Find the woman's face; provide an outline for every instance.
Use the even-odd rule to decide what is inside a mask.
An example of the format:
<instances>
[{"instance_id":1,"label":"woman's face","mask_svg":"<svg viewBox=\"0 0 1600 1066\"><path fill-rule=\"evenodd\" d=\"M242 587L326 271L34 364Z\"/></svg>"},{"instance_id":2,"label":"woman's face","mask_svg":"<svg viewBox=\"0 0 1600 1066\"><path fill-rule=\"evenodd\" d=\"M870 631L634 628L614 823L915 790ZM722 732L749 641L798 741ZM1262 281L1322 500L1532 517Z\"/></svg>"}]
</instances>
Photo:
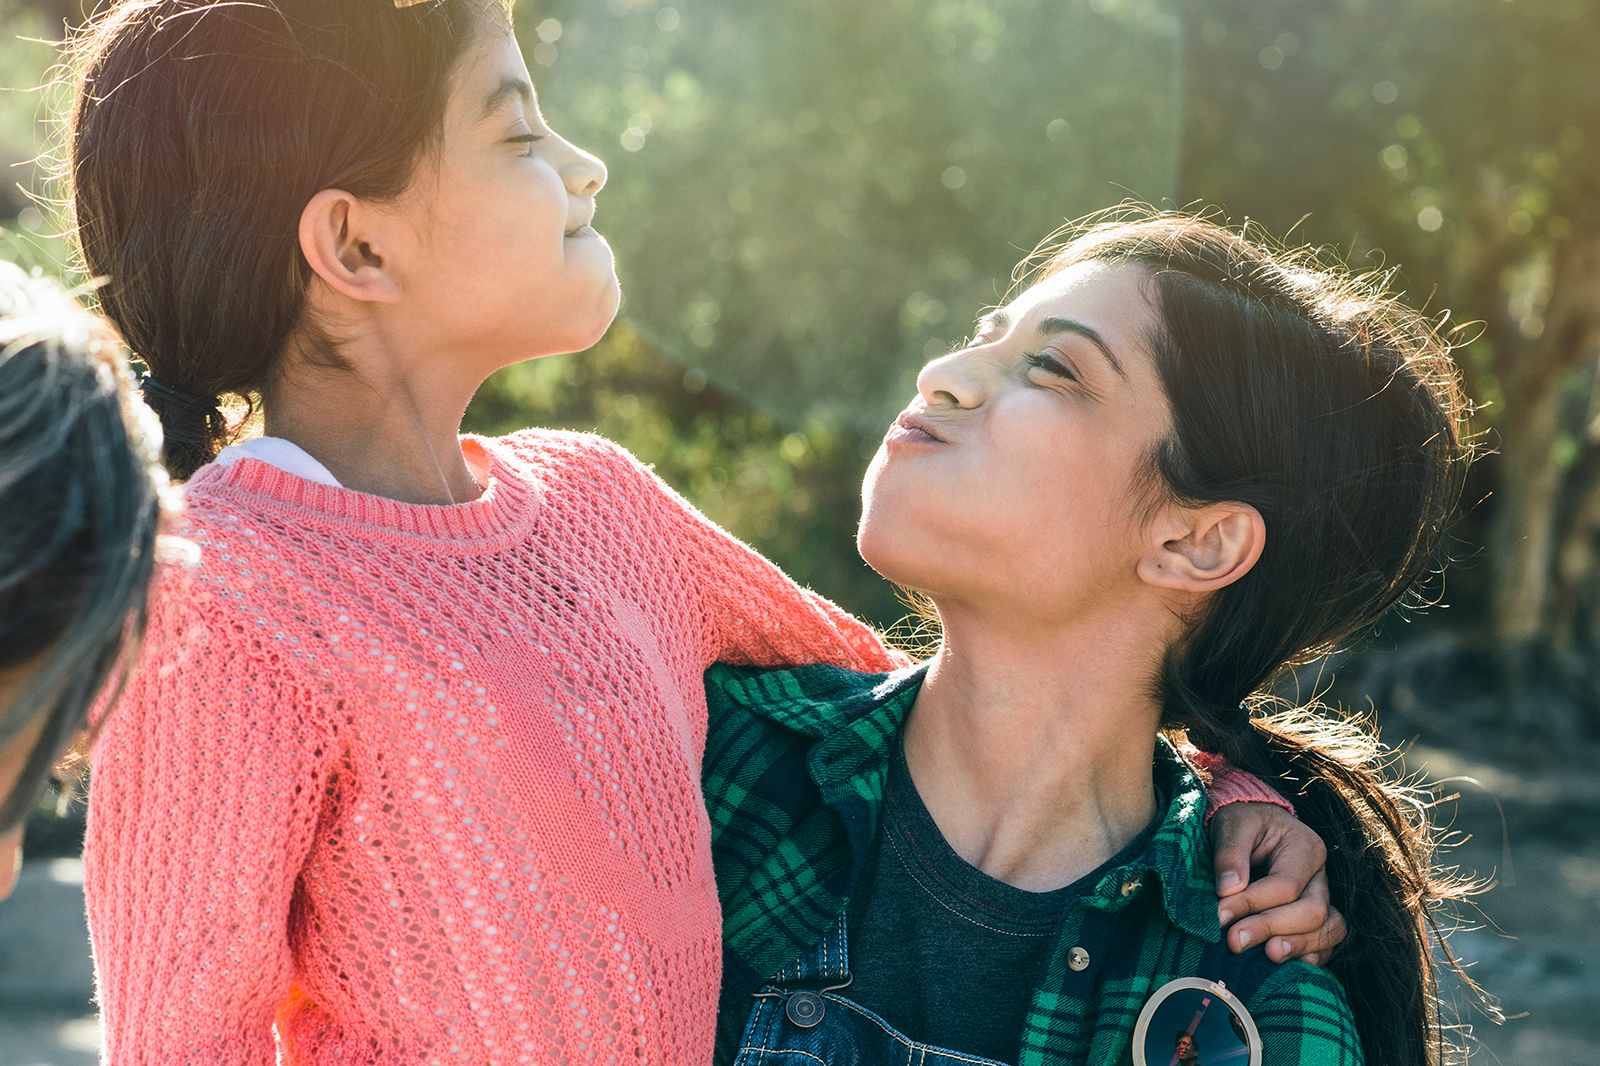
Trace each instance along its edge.
<instances>
[{"instance_id":1,"label":"woman's face","mask_svg":"<svg viewBox=\"0 0 1600 1066\"><path fill-rule=\"evenodd\" d=\"M924 367L918 378L918 394L888 432L866 476L859 546L865 560L888 579L930 595L942 611L951 606L1000 611L1013 621L1082 618L1097 602L1124 594L1137 582L1136 565L1143 553L1141 510L1152 448L1169 433L1170 411L1148 349L1159 319L1145 292L1148 273L1091 260L1048 277L981 321L971 344Z\"/></svg>"},{"instance_id":2,"label":"woman's face","mask_svg":"<svg viewBox=\"0 0 1600 1066\"><path fill-rule=\"evenodd\" d=\"M457 64L436 160L421 164L414 186L392 209L402 215L395 268L408 309L405 327L426 350L463 353L463 358L500 365L541 355L580 350L598 341L616 313L620 295L610 247L589 224L607 174L603 162L554 134L540 114L527 66L508 27L495 23Z\"/></svg>"}]
</instances>

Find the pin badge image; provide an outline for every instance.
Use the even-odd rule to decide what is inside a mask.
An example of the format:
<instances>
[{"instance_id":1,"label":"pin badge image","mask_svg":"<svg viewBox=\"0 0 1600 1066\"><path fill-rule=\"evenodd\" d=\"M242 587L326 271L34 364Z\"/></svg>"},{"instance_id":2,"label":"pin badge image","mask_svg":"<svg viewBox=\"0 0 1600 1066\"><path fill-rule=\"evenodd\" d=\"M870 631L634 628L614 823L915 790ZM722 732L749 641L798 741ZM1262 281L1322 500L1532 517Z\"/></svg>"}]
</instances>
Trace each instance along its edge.
<instances>
[{"instance_id":1,"label":"pin badge image","mask_svg":"<svg viewBox=\"0 0 1600 1066\"><path fill-rule=\"evenodd\" d=\"M1133 1035L1132 1055L1135 1066L1261 1066L1261 1040L1256 1025L1240 1000L1223 983L1200 978L1181 978L1166 983L1148 998L1139 1016Z\"/></svg>"}]
</instances>

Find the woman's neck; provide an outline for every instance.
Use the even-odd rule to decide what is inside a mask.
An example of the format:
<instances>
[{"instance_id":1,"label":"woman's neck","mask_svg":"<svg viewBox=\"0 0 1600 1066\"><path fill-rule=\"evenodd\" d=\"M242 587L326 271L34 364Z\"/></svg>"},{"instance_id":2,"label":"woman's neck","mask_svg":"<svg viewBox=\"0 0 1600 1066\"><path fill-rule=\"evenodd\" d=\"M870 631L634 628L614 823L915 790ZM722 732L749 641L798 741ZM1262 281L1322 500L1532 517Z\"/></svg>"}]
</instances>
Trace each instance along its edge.
<instances>
[{"instance_id":1,"label":"woman's neck","mask_svg":"<svg viewBox=\"0 0 1600 1066\"><path fill-rule=\"evenodd\" d=\"M477 384L447 373L365 373L360 369L331 369L300 363L283 372L264 399L264 433L291 441L322 463L343 487L411 504L459 504L477 499L484 489L474 477L458 443L459 425Z\"/></svg>"},{"instance_id":2,"label":"woman's neck","mask_svg":"<svg viewBox=\"0 0 1600 1066\"><path fill-rule=\"evenodd\" d=\"M1155 634L1140 635L1105 619L1089 619L1043 637L1013 628L1004 633L957 613L945 613L944 639L912 710L905 733L905 751L918 792L949 844L969 863L1009 885L1037 892L1063 887L1095 869L1134 839L1156 814L1151 768L1160 710L1147 687L1159 641Z\"/></svg>"}]
</instances>

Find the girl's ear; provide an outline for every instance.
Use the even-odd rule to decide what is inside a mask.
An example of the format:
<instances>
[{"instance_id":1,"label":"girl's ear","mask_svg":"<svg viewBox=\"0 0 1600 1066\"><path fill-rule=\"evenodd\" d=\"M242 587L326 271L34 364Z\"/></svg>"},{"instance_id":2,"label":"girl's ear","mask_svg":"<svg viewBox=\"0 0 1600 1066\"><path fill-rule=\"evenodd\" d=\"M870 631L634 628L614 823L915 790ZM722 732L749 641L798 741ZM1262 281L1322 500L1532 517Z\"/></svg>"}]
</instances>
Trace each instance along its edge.
<instances>
[{"instance_id":1,"label":"girl's ear","mask_svg":"<svg viewBox=\"0 0 1600 1066\"><path fill-rule=\"evenodd\" d=\"M335 291L358 301L373 303L396 303L402 296L402 287L386 260L381 218L359 199L341 190L328 188L313 196L302 212L298 233L301 250L314 272Z\"/></svg>"},{"instance_id":2,"label":"girl's ear","mask_svg":"<svg viewBox=\"0 0 1600 1066\"><path fill-rule=\"evenodd\" d=\"M1156 520L1151 545L1136 567L1142 580L1157 587L1202 594L1220 589L1242 578L1255 564L1265 546L1266 532L1263 518L1253 506L1237 502L1224 502L1197 508L1172 508Z\"/></svg>"}]
</instances>

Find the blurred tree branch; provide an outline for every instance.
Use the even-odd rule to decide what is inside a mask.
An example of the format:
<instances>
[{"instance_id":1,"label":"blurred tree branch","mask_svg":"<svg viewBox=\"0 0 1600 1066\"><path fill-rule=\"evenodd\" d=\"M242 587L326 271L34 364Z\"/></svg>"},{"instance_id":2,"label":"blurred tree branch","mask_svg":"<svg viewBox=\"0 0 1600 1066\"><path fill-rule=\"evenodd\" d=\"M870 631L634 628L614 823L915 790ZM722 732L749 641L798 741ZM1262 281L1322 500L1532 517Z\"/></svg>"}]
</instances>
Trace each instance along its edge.
<instances>
[{"instance_id":1,"label":"blurred tree branch","mask_svg":"<svg viewBox=\"0 0 1600 1066\"><path fill-rule=\"evenodd\" d=\"M1300 238L1341 247L1355 265L1379 248L1373 267L1400 266L1405 289L1477 329L1457 351L1493 454L1481 462L1493 492L1485 514L1470 517L1471 531L1488 546L1489 574L1475 613L1501 655L1514 694L1550 654L1595 656L1597 641L1596 537L1600 535L1600 435L1595 434L1595 368L1600 340L1600 82L1600 6L1583 0L1458 0L1271 2L1252 0L1182 0L1187 36L1188 139L1182 174L1183 195L1226 206L1236 220L1247 214L1279 232L1313 209Z\"/></svg>"}]
</instances>

